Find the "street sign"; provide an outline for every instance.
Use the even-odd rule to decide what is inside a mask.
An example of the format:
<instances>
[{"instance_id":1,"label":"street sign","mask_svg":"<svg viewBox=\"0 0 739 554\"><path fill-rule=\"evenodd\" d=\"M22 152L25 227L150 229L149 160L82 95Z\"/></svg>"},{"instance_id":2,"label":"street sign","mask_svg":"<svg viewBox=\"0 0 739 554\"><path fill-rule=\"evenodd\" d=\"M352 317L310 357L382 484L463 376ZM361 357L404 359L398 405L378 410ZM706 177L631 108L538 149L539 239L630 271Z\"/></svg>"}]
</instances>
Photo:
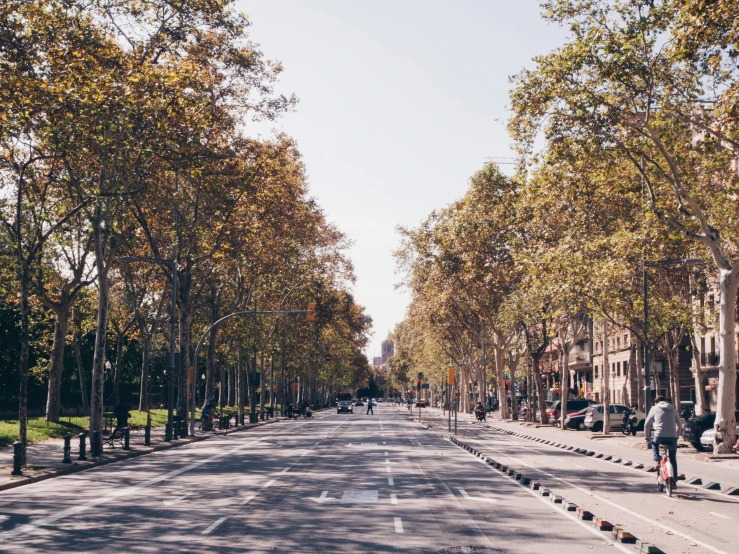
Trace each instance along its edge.
<instances>
[{"instance_id":1,"label":"street sign","mask_svg":"<svg viewBox=\"0 0 739 554\"><path fill-rule=\"evenodd\" d=\"M429 384L427 383L423 383L422 385L422 389L429 389Z\"/></svg>"},{"instance_id":2,"label":"street sign","mask_svg":"<svg viewBox=\"0 0 739 554\"><path fill-rule=\"evenodd\" d=\"M455 381L455 368L449 368L448 371L448 384L450 385L454 385Z\"/></svg>"}]
</instances>

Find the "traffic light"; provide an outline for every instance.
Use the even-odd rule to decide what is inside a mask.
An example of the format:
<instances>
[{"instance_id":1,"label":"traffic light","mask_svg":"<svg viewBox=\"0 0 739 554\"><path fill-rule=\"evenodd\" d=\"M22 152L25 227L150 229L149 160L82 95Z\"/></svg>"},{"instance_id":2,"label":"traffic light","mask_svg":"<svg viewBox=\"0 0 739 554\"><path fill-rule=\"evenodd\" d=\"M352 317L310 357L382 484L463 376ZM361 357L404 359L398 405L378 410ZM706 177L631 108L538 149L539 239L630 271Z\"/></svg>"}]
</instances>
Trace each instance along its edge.
<instances>
[{"instance_id":1,"label":"traffic light","mask_svg":"<svg viewBox=\"0 0 739 554\"><path fill-rule=\"evenodd\" d=\"M509 389L508 390L509 385L509 381L507 380L505 380L505 392L508 393Z\"/></svg>"},{"instance_id":2,"label":"traffic light","mask_svg":"<svg viewBox=\"0 0 739 554\"><path fill-rule=\"evenodd\" d=\"M422 388L421 387L421 379L418 379L417 382L418 389Z\"/></svg>"},{"instance_id":3,"label":"traffic light","mask_svg":"<svg viewBox=\"0 0 739 554\"><path fill-rule=\"evenodd\" d=\"M306 316L307 321L315 321L315 308L316 304L314 303L309 303L307 306L307 311L308 309Z\"/></svg>"}]
</instances>

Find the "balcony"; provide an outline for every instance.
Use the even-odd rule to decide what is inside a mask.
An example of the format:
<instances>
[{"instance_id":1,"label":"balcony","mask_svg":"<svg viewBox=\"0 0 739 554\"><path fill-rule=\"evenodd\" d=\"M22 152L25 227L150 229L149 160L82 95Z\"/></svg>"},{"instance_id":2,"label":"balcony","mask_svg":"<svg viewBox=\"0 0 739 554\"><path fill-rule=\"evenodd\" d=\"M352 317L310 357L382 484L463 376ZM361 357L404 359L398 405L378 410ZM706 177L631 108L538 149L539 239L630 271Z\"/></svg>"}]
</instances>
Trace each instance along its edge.
<instances>
[{"instance_id":1,"label":"balcony","mask_svg":"<svg viewBox=\"0 0 739 554\"><path fill-rule=\"evenodd\" d=\"M720 363L720 355L713 353L701 353L701 366L718 366Z\"/></svg>"}]
</instances>

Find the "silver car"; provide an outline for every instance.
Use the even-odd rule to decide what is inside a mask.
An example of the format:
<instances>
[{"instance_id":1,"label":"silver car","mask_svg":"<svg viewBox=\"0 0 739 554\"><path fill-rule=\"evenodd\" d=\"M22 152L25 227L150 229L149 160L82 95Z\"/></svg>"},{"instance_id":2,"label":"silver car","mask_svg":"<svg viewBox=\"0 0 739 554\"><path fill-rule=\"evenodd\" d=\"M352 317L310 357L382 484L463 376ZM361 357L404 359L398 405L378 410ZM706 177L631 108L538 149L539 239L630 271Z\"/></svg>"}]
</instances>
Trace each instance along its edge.
<instances>
[{"instance_id":1,"label":"silver car","mask_svg":"<svg viewBox=\"0 0 739 554\"><path fill-rule=\"evenodd\" d=\"M604 404L599 404L590 407L585 416L584 423L586 428L593 431L598 432L603 431L604 417ZM617 404L610 404L609 409L609 420L611 429L620 429L623 424L624 413L632 412L628 406Z\"/></svg>"}]
</instances>

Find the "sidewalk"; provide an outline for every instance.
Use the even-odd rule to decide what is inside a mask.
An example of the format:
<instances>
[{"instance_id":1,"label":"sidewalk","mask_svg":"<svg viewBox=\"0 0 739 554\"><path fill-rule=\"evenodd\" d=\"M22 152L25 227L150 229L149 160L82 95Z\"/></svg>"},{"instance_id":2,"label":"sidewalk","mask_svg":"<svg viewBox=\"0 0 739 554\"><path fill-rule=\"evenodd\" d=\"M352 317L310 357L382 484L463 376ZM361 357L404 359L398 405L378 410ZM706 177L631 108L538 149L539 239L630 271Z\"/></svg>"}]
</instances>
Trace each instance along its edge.
<instances>
[{"instance_id":1,"label":"sidewalk","mask_svg":"<svg viewBox=\"0 0 739 554\"><path fill-rule=\"evenodd\" d=\"M125 450L117 443L114 449L105 445L102 456L94 460L90 452L89 436L86 441L86 453L87 461L78 461L79 449L79 436L73 436L71 443L71 464L63 464L64 450L64 441L57 439L27 445L27 465L22 476L12 476L13 448L4 448L0 450L0 491L91 468L155 452L186 445L211 438L278 422L285 418L276 418L270 420L241 426L233 426L229 429L222 431L217 435L210 432L200 436L182 438L168 442L164 440L164 427L152 428L150 446L144 446L144 432L131 434L129 445L131 450Z\"/></svg>"}]
</instances>

